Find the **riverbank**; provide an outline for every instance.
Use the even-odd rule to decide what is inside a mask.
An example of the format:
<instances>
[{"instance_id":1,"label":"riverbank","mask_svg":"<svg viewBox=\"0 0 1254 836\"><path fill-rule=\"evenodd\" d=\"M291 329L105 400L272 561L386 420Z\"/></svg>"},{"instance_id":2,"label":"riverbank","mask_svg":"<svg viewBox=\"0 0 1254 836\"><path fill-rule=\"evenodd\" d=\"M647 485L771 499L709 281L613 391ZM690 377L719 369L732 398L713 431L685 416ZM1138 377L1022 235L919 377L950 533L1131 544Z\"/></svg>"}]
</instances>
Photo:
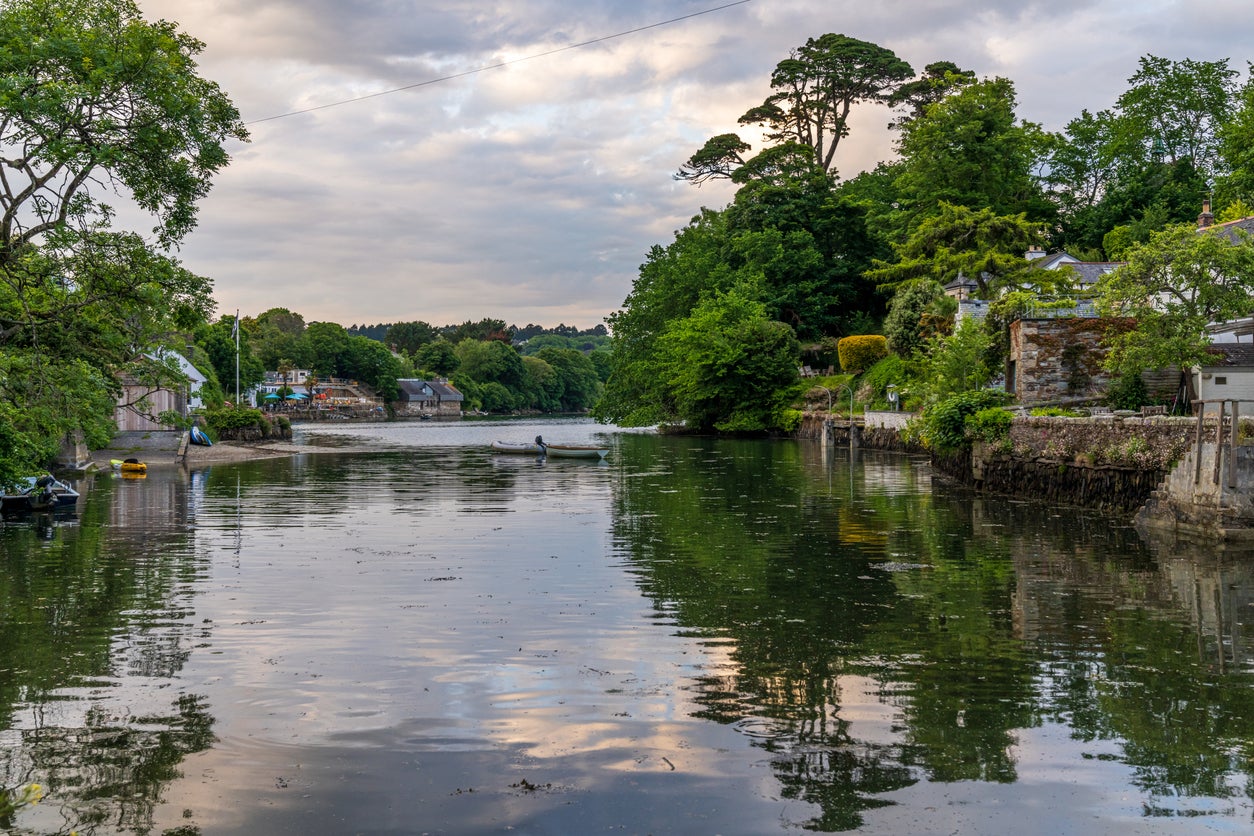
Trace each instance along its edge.
<instances>
[{"instance_id":1,"label":"riverbank","mask_svg":"<svg viewBox=\"0 0 1254 836\"><path fill-rule=\"evenodd\" d=\"M181 433L150 433L130 438L121 434L110 448L91 452L91 462L97 469L108 470L113 459L136 458L151 467L183 465L194 467L213 464L275 458L313 452L317 452L318 448L289 441L270 441L253 443L221 442L208 446L185 444Z\"/></svg>"}]
</instances>

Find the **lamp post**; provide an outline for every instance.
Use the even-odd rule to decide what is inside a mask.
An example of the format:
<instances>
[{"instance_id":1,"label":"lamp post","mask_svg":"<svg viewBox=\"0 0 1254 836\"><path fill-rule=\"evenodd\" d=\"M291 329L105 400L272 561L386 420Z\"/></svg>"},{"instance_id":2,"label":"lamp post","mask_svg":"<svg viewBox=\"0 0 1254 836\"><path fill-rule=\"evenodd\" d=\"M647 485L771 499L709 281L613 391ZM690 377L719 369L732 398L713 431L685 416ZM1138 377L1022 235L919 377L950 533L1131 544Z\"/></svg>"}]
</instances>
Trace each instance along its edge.
<instances>
[{"instance_id":1,"label":"lamp post","mask_svg":"<svg viewBox=\"0 0 1254 836\"><path fill-rule=\"evenodd\" d=\"M854 408L854 391L849 385L842 385L838 387L838 391L848 391L850 400L850 405L849 420L852 427ZM829 391L829 399L831 394ZM830 404L829 406L829 412L830 410Z\"/></svg>"},{"instance_id":2,"label":"lamp post","mask_svg":"<svg viewBox=\"0 0 1254 836\"><path fill-rule=\"evenodd\" d=\"M827 394L828 400L828 412L830 416L832 406L832 397L833 399L832 391L823 385L815 384L813 388L816 389L821 389Z\"/></svg>"}]
</instances>

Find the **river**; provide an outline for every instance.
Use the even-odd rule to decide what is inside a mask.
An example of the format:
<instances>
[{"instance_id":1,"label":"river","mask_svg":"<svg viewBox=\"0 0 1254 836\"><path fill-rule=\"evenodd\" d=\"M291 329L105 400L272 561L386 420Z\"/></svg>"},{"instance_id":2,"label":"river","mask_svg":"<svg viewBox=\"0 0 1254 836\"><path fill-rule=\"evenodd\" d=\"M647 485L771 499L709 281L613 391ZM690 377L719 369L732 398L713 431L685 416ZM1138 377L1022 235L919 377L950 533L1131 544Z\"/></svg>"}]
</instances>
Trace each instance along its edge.
<instances>
[{"instance_id":1,"label":"river","mask_svg":"<svg viewBox=\"0 0 1254 836\"><path fill-rule=\"evenodd\" d=\"M615 430L577 419L301 427L297 437L321 452L193 470L154 467L144 480L101 475L87 482L75 517L7 520L0 528L0 788L40 783L45 799L0 819L8 833L301 834L763 834L805 831L887 834L1238 833L1254 828L1254 554L1144 541L1126 522L1083 511L973 495L936 479L924 459L801 442L695 439ZM540 432L551 442L602 442L612 450L604 463L493 454L492 438L524 442Z\"/></svg>"}]
</instances>

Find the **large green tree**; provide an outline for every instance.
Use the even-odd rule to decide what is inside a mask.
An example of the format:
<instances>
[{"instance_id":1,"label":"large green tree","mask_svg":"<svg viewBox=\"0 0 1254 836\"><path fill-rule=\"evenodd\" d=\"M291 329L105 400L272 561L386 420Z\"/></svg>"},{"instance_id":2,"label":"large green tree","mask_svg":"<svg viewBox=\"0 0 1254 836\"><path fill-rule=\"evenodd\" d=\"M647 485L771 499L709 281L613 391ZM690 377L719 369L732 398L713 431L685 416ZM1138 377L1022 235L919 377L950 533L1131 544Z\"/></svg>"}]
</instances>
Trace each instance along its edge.
<instances>
[{"instance_id":1,"label":"large green tree","mask_svg":"<svg viewBox=\"0 0 1254 836\"><path fill-rule=\"evenodd\" d=\"M688 317L671 322L659 339L655 365L658 402L664 409L634 413L650 424L658 420L683 422L693 431L758 432L785 427L785 409L795 395L800 347L791 329L767 316L765 306L737 287L702 300ZM626 423L638 423L631 414L619 416Z\"/></svg>"},{"instance_id":2,"label":"large green tree","mask_svg":"<svg viewBox=\"0 0 1254 836\"><path fill-rule=\"evenodd\" d=\"M771 77L771 93L762 104L741 115L739 123L764 128L766 139L774 145L793 144L805 149L814 165L826 172L834 171L835 154L840 141L849 134L849 115L858 102L889 104L899 86L913 75L910 65L884 47L841 34L828 34L808 40L777 65ZM750 160L745 156L751 147L735 133L715 135L681 167L676 177L698 184L717 177L729 177Z\"/></svg>"},{"instance_id":3,"label":"large green tree","mask_svg":"<svg viewBox=\"0 0 1254 836\"><path fill-rule=\"evenodd\" d=\"M168 21L146 22L131 0L9 0L0 5L0 223L0 355L8 372L0 383L0 399L14 407L0 412L11 425L4 435L19 441L0 457L0 478L43 464L52 439L81 428L95 444L106 438L113 399L122 372L162 376L170 367L145 361L147 350L206 321L211 308L208 281L183 269L168 253L195 225L197 202L207 193L213 175L229 162L224 142L247 137L236 109L216 85L198 76L195 57L204 46ZM114 212L108 201L124 193L156 221L151 244L138 234L109 228Z\"/></svg>"},{"instance_id":4,"label":"large green tree","mask_svg":"<svg viewBox=\"0 0 1254 836\"><path fill-rule=\"evenodd\" d=\"M907 121L903 126L898 146L903 161L897 183L906 213L916 222L933 213L941 202L962 206L975 210L989 209L998 216L1025 213L1033 220L1045 220L1053 213L1035 171L1050 145L1047 136L1038 125L1017 119L1014 85L1007 78L993 78L967 84L937 103L927 106L922 116Z\"/></svg>"},{"instance_id":5,"label":"large green tree","mask_svg":"<svg viewBox=\"0 0 1254 836\"><path fill-rule=\"evenodd\" d=\"M1097 287L1099 309L1104 315L1135 318L1136 328L1112 336L1106 365L1122 375L1175 365L1184 368L1206 362L1209 343L1207 324L1254 314L1254 241L1239 228L1199 232L1192 224L1182 224L1154 233L1147 242L1130 251L1126 265L1102 278Z\"/></svg>"}]
</instances>

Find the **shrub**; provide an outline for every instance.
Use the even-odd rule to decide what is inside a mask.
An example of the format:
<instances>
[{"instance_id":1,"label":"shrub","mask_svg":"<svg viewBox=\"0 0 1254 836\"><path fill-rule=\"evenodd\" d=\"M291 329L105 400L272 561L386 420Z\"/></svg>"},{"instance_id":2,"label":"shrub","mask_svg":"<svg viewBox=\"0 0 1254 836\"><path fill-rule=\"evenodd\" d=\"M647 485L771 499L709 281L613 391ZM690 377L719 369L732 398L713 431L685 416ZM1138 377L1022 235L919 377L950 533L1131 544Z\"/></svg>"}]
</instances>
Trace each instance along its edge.
<instances>
[{"instance_id":1,"label":"shrub","mask_svg":"<svg viewBox=\"0 0 1254 836\"><path fill-rule=\"evenodd\" d=\"M891 354L883 358L867 369L860 379L860 385L868 389L868 395L866 399L878 403L885 403L887 399L887 387L891 384L895 385L900 389L911 377L908 363L897 355Z\"/></svg>"},{"instance_id":2,"label":"shrub","mask_svg":"<svg viewBox=\"0 0 1254 836\"><path fill-rule=\"evenodd\" d=\"M974 390L953 395L930 407L922 417L923 423L922 435L924 443L931 449L940 453L952 452L970 445L967 433L967 418L982 410L1003 405L1007 398L1006 393L996 390Z\"/></svg>"},{"instance_id":3,"label":"shrub","mask_svg":"<svg viewBox=\"0 0 1254 836\"><path fill-rule=\"evenodd\" d=\"M1069 409L1057 407L1039 407L1030 410L1029 414L1034 417L1063 417L1074 418L1085 417L1084 414Z\"/></svg>"},{"instance_id":4,"label":"shrub","mask_svg":"<svg viewBox=\"0 0 1254 836\"><path fill-rule=\"evenodd\" d=\"M966 433L969 438L991 444L995 444L1008 439L1013 419L1011 413L1000 407L990 407L978 411L968 416L964 422Z\"/></svg>"},{"instance_id":5,"label":"shrub","mask_svg":"<svg viewBox=\"0 0 1254 836\"><path fill-rule=\"evenodd\" d=\"M877 362L888 355L887 339L881 335L858 335L841 339L838 343L838 353L841 366L844 371L854 373L860 373L870 368Z\"/></svg>"},{"instance_id":6,"label":"shrub","mask_svg":"<svg viewBox=\"0 0 1254 836\"><path fill-rule=\"evenodd\" d=\"M1107 402L1112 408L1121 409L1138 409L1147 403L1149 399L1147 388L1139 373L1125 375L1111 385L1107 394Z\"/></svg>"},{"instance_id":7,"label":"shrub","mask_svg":"<svg viewBox=\"0 0 1254 836\"><path fill-rule=\"evenodd\" d=\"M211 438L222 440L235 440L254 441L274 437L291 438L291 425L287 418L280 416L274 423L259 409L244 407L209 409L204 414Z\"/></svg>"}]
</instances>

